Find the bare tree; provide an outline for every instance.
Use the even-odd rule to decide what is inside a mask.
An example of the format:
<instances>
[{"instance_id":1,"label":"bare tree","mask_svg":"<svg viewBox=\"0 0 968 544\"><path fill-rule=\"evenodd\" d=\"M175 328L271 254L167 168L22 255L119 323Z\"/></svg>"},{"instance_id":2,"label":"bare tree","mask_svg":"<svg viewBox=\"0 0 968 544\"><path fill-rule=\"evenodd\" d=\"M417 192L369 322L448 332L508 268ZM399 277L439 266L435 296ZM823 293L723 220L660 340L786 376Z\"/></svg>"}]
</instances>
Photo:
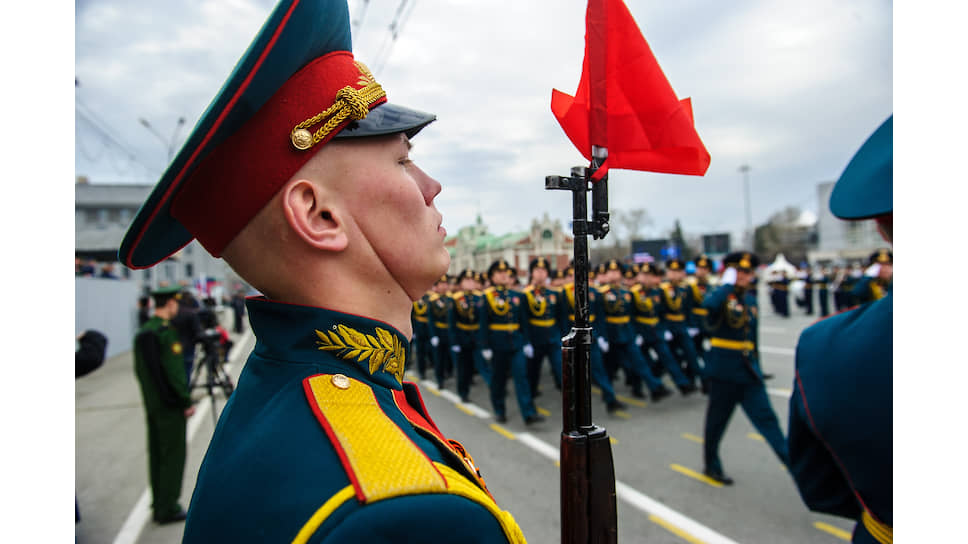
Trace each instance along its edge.
<instances>
[{"instance_id":1,"label":"bare tree","mask_svg":"<svg viewBox=\"0 0 968 544\"><path fill-rule=\"evenodd\" d=\"M642 228L653 224L652 218L644 208L638 208L626 211L620 210L615 210L613 223L621 225L625 235L625 239L627 243L640 238Z\"/></svg>"}]
</instances>

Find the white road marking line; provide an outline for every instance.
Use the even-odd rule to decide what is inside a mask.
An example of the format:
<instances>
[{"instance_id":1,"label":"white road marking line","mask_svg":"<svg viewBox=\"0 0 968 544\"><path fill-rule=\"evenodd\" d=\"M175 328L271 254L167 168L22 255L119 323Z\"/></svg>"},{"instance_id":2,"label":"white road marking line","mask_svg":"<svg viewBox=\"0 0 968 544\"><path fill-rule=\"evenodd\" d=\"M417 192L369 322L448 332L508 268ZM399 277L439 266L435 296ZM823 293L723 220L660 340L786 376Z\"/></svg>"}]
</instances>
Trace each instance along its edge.
<instances>
[{"instance_id":1,"label":"white road marking line","mask_svg":"<svg viewBox=\"0 0 968 544\"><path fill-rule=\"evenodd\" d=\"M634 507L648 514L654 515L675 526L687 533L709 544L739 544L724 536L630 487L622 482L616 480L616 495ZM557 448L526 432L515 434L518 441L554 461L559 462L559 452Z\"/></svg>"},{"instance_id":2,"label":"white road marking line","mask_svg":"<svg viewBox=\"0 0 968 544\"><path fill-rule=\"evenodd\" d=\"M679 528L687 533L708 544L738 544L737 542L652 499L621 482L616 480L616 492L617 496L643 512L654 515Z\"/></svg>"},{"instance_id":3,"label":"white road marking line","mask_svg":"<svg viewBox=\"0 0 968 544\"><path fill-rule=\"evenodd\" d=\"M768 346L760 346L759 350L763 353L768 353L781 355L794 356L795 354L795 349L774 347Z\"/></svg>"},{"instance_id":4,"label":"white road marking line","mask_svg":"<svg viewBox=\"0 0 968 544\"><path fill-rule=\"evenodd\" d=\"M132 544L137 541L150 517L150 511L151 489L147 486L130 512L114 540L112 544ZM211 408L211 403L202 402L197 405L196 411L189 419L186 431L186 446L191 443L200 426L202 421L207 420L208 412ZM251 329L248 328L230 352L230 360L235 361L252 336ZM227 374L231 373L233 363L223 365Z\"/></svg>"},{"instance_id":5,"label":"white road marking line","mask_svg":"<svg viewBox=\"0 0 968 544\"><path fill-rule=\"evenodd\" d=\"M779 334L777 333L783 333L787 332L787 329L782 327L778 327L760 326L759 329L760 332Z\"/></svg>"},{"instance_id":6,"label":"white road marking line","mask_svg":"<svg viewBox=\"0 0 968 544\"><path fill-rule=\"evenodd\" d=\"M776 388L767 388L767 393L774 396L782 397L788 399L792 396L792 390L788 389Z\"/></svg>"}]
</instances>

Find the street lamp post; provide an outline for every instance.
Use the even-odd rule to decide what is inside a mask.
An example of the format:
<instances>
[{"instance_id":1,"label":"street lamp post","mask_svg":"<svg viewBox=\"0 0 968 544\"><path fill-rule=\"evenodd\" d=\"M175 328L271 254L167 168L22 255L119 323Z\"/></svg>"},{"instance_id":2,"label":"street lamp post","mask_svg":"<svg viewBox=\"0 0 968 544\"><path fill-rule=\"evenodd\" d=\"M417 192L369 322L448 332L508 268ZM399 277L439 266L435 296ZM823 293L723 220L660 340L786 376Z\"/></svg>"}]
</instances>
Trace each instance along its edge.
<instances>
[{"instance_id":1,"label":"street lamp post","mask_svg":"<svg viewBox=\"0 0 968 544\"><path fill-rule=\"evenodd\" d=\"M159 139L166 148L168 155L168 162L170 163L173 157L175 147L175 143L178 132L185 123L185 117L179 117L172 135L170 141L168 141L144 118L139 118L139 122L147 129Z\"/></svg>"},{"instance_id":2,"label":"street lamp post","mask_svg":"<svg viewBox=\"0 0 968 544\"><path fill-rule=\"evenodd\" d=\"M739 172L743 174L744 178L744 195L746 219L746 245L748 250L753 250L754 234L752 220L750 198L750 190L749 173L751 168L748 164L744 164L739 167Z\"/></svg>"}]
</instances>

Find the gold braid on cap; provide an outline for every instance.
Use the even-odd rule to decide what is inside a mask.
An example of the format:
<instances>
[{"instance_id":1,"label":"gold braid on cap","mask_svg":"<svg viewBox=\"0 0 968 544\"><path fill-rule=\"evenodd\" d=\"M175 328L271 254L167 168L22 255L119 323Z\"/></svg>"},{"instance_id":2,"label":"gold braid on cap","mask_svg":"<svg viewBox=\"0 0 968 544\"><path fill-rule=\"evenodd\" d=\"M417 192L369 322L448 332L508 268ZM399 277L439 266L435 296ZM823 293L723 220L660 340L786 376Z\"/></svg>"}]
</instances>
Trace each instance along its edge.
<instances>
[{"instance_id":1,"label":"gold braid on cap","mask_svg":"<svg viewBox=\"0 0 968 544\"><path fill-rule=\"evenodd\" d=\"M385 92L380 85L374 79L367 67L359 61L354 61L361 73L357 84L362 86L359 90L349 86L345 86L337 92L335 102L327 109L295 126L291 132L291 140L294 147L300 150L306 150L326 138L335 128L348 119L355 121L365 118L370 109L370 104L386 96ZM309 128L319 123L327 118L325 124L314 133L310 133Z\"/></svg>"}]
</instances>

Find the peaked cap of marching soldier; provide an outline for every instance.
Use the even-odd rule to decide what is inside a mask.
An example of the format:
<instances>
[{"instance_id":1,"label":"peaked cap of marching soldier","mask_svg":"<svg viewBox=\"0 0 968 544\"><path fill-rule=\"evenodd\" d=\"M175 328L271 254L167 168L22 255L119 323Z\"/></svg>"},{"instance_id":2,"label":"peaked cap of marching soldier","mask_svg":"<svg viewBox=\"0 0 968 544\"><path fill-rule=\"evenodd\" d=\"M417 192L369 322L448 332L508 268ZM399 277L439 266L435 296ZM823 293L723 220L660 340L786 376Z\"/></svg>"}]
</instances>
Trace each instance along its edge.
<instances>
[{"instance_id":1,"label":"peaked cap of marching soldier","mask_svg":"<svg viewBox=\"0 0 968 544\"><path fill-rule=\"evenodd\" d=\"M702 255L696 259L695 264L696 268L704 268L710 270L712 269L712 262L707 255Z\"/></svg>"},{"instance_id":2,"label":"peaked cap of marching soldier","mask_svg":"<svg viewBox=\"0 0 968 544\"><path fill-rule=\"evenodd\" d=\"M663 270L658 266L654 263L647 263L641 263L639 270L643 273L655 276L663 276Z\"/></svg>"},{"instance_id":3,"label":"peaked cap of marching soldier","mask_svg":"<svg viewBox=\"0 0 968 544\"><path fill-rule=\"evenodd\" d=\"M458 284L465 279L470 279L477 280L478 275L470 269L464 269L458 274L456 281Z\"/></svg>"},{"instance_id":4,"label":"peaked cap of marching soldier","mask_svg":"<svg viewBox=\"0 0 968 544\"><path fill-rule=\"evenodd\" d=\"M873 253L869 258L869 265L878 264L893 264L893 255L891 251L887 249L880 249Z\"/></svg>"},{"instance_id":5,"label":"peaked cap of marching soldier","mask_svg":"<svg viewBox=\"0 0 968 544\"><path fill-rule=\"evenodd\" d=\"M685 270L685 265L681 259L668 259L665 264L666 270Z\"/></svg>"},{"instance_id":6,"label":"peaked cap of marching soldier","mask_svg":"<svg viewBox=\"0 0 968 544\"><path fill-rule=\"evenodd\" d=\"M512 275L512 277L516 275L516 271L510 267L509 263L503 259L498 259L493 262L490 266L487 273L487 277L490 282L493 278L493 274L497 271L509 271Z\"/></svg>"},{"instance_id":7,"label":"peaked cap of marching soldier","mask_svg":"<svg viewBox=\"0 0 968 544\"><path fill-rule=\"evenodd\" d=\"M347 0L280 0L135 217L119 248L119 260L131 269L153 267L195 239L214 257L219 257L227 245L301 167L330 140L404 133L411 138L436 116L389 103L385 92L364 65L353 58Z\"/></svg>"},{"instance_id":8,"label":"peaked cap of marching soldier","mask_svg":"<svg viewBox=\"0 0 968 544\"><path fill-rule=\"evenodd\" d=\"M832 214L841 219L854 220L867 219L892 213L893 209L893 115L891 115L870 135L853 157L837 181L831 193L829 204Z\"/></svg>"},{"instance_id":9,"label":"peaked cap of marching soldier","mask_svg":"<svg viewBox=\"0 0 968 544\"><path fill-rule=\"evenodd\" d=\"M639 271L639 265L635 264L627 265L623 273L623 277L629 279L635 278Z\"/></svg>"},{"instance_id":10,"label":"peaked cap of marching soldier","mask_svg":"<svg viewBox=\"0 0 968 544\"><path fill-rule=\"evenodd\" d=\"M615 270L619 271L620 275L624 275L625 265L616 259L610 259L601 265L600 268L599 273L602 273Z\"/></svg>"},{"instance_id":11,"label":"peaked cap of marching soldier","mask_svg":"<svg viewBox=\"0 0 968 544\"><path fill-rule=\"evenodd\" d=\"M724 258L723 263L724 267L734 267L741 270L752 271L759 267L760 261L756 254L751 252L734 252L729 254Z\"/></svg>"},{"instance_id":12,"label":"peaked cap of marching soldier","mask_svg":"<svg viewBox=\"0 0 968 544\"><path fill-rule=\"evenodd\" d=\"M550 274L551 273L550 264L544 257L539 257L532 260L529 265L529 275L533 272L535 268L541 268L546 270Z\"/></svg>"}]
</instances>

